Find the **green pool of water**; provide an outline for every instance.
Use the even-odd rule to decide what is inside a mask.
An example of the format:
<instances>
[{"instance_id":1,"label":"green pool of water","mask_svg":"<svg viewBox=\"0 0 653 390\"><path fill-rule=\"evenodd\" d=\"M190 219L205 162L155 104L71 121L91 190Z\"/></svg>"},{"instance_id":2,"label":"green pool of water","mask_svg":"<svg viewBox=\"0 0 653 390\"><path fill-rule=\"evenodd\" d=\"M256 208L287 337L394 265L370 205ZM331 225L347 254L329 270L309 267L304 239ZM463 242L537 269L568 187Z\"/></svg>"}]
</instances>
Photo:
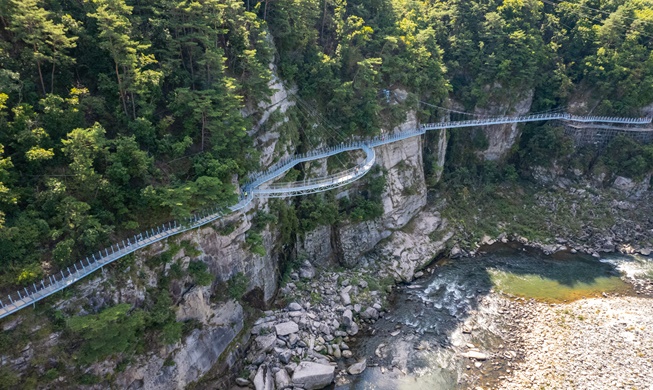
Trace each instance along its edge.
<instances>
[{"instance_id":1,"label":"green pool of water","mask_svg":"<svg viewBox=\"0 0 653 390\"><path fill-rule=\"evenodd\" d=\"M576 281L569 284L556 280L533 274L523 274L519 275L504 271L490 270L491 280L496 287L506 293L526 298L533 298L541 301L552 302L568 302L580 299L599 295L604 292L609 293L628 293L629 287L620 277L614 276L599 276L589 281Z\"/></svg>"},{"instance_id":2,"label":"green pool of water","mask_svg":"<svg viewBox=\"0 0 653 390\"><path fill-rule=\"evenodd\" d=\"M499 290L517 296L549 302L568 302L589 297L598 296L604 293L614 293L627 294L632 291L632 287L621 278L619 273L612 264L587 256L562 254L557 257L546 257L525 255L512 257L512 261L496 263L487 268L491 283Z\"/></svg>"}]
</instances>

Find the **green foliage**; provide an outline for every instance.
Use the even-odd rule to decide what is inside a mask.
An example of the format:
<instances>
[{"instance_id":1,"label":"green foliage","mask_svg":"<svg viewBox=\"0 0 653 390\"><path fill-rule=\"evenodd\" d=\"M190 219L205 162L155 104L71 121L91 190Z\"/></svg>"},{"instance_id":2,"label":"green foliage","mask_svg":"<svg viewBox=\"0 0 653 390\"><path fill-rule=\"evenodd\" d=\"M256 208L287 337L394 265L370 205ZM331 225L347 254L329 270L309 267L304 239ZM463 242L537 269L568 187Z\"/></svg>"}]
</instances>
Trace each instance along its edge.
<instances>
[{"instance_id":1,"label":"green foliage","mask_svg":"<svg viewBox=\"0 0 653 390\"><path fill-rule=\"evenodd\" d=\"M555 161L568 156L573 152L573 144L571 140L564 135L564 129L560 127L555 127L548 125L543 125L539 126L530 126L524 132L521 139L521 146L519 152L520 164L526 167L535 166L550 167Z\"/></svg>"},{"instance_id":2,"label":"green foliage","mask_svg":"<svg viewBox=\"0 0 653 390\"><path fill-rule=\"evenodd\" d=\"M84 343L78 352L77 358L81 364L88 364L115 354L128 354L134 351L138 343L138 337L145 325L145 316L143 312L138 310L132 311L130 304L120 304L103 310L98 314L71 317L67 322L68 329Z\"/></svg>"},{"instance_id":3,"label":"green foliage","mask_svg":"<svg viewBox=\"0 0 653 390\"><path fill-rule=\"evenodd\" d=\"M258 157L246 132L251 122L240 113L247 104L268 99L271 53L264 22L246 10L242 1L230 0L199 2L127 2L120 0L62 3L11 0L0 2L0 129L0 282L4 283L32 280L34 272L22 272L33 264L53 263L63 267L122 236L133 234L135 229L151 226L174 217L183 217L207 207L227 205L237 200L231 178L235 173L242 176L256 167Z\"/></svg>"},{"instance_id":4,"label":"green foliage","mask_svg":"<svg viewBox=\"0 0 653 390\"><path fill-rule=\"evenodd\" d=\"M237 300L241 300L244 295L247 291L248 283L248 279L243 273L239 272L230 279L227 284L227 290L228 296L232 299Z\"/></svg>"},{"instance_id":5,"label":"green foliage","mask_svg":"<svg viewBox=\"0 0 653 390\"><path fill-rule=\"evenodd\" d=\"M195 246L190 240L182 240L180 244L180 247L184 250L184 254L192 258L200 256L202 252L198 249Z\"/></svg>"},{"instance_id":6,"label":"green foliage","mask_svg":"<svg viewBox=\"0 0 653 390\"><path fill-rule=\"evenodd\" d=\"M339 202L339 207L348 217L351 221L358 222L375 219L383 215L383 206L381 198L385 187L386 181L384 173L377 167L367 175L363 184L363 190L359 193L355 194L349 198L342 198Z\"/></svg>"},{"instance_id":7,"label":"green foliage","mask_svg":"<svg viewBox=\"0 0 653 390\"><path fill-rule=\"evenodd\" d=\"M378 134L380 127L393 127L406 119L406 111L416 108L420 121L440 121L444 113L417 100L441 106L451 97L469 109L510 106L533 90L533 111L564 106L572 96L583 96L596 114L633 114L653 101L653 8L650 0L541 2L536 0L483 1L351 0L346 1L282 0L249 3L238 0L184 1L145 1L103 0L69 2L0 0L0 259L0 284L21 283L38 278L37 263L64 267L115 240L170 219L187 217L195 211L237 202L234 183L258 168L259 156L247 131L262 117L257 104L271 97L269 82L274 40L276 66L284 81L296 86L300 99L315 108L319 121L300 117L299 104L285 113L289 121L276 112L260 131L266 132L277 125L282 137L277 147L290 144L302 152L316 145L343 141L326 135L335 131L341 136ZM568 145L555 128L526 127L518 156L492 167L479 161L477 152L489 144L484 132L478 129L452 131L443 176L458 186L517 179L515 173L565 157ZM280 210L273 220L257 222L281 227L285 243L294 234L337 222L338 208L354 221L374 218L382 211L376 194L382 186L373 176L364 190L339 204L329 197L305 197L296 211ZM618 174L643 177L649 165L648 155L623 144L616 157L597 164ZM382 94L383 89L411 91L406 100ZM425 169L433 182L440 169L432 159ZM590 169L592 156L590 152L573 161ZM262 253L259 236L247 238L255 252ZM302 175L302 170L293 170L287 179Z\"/></svg>"},{"instance_id":8,"label":"green foliage","mask_svg":"<svg viewBox=\"0 0 653 390\"><path fill-rule=\"evenodd\" d=\"M19 378L16 373L9 369L5 367L0 367L0 389L5 390L15 389L19 382Z\"/></svg>"},{"instance_id":9,"label":"green foliage","mask_svg":"<svg viewBox=\"0 0 653 390\"><path fill-rule=\"evenodd\" d=\"M175 279L180 279L184 276L184 272L181 265L179 260L177 261L172 263L169 270L169 274L170 278Z\"/></svg>"},{"instance_id":10,"label":"green foliage","mask_svg":"<svg viewBox=\"0 0 653 390\"><path fill-rule=\"evenodd\" d=\"M207 271L207 266L205 262L199 261L190 261L188 268L188 273L198 285L207 286L211 284L213 280L213 275Z\"/></svg>"},{"instance_id":11,"label":"green foliage","mask_svg":"<svg viewBox=\"0 0 653 390\"><path fill-rule=\"evenodd\" d=\"M653 172L653 145L643 145L624 135L614 138L608 145L601 158L602 162L609 170L615 174L640 180L647 174Z\"/></svg>"},{"instance_id":12,"label":"green foliage","mask_svg":"<svg viewBox=\"0 0 653 390\"><path fill-rule=\"evenodd\" d=\"M265 256L266 253L262 235L258 232L254 231L248 231L245 241L248 247L251 252L260 256Z\"/></svg>"},{"instance_id":13,"label":"green foliage","mask_svg":"<svg viewBox=\"0 0 653 390\"><path fill-rule=\"evenodd\" d=\"M301 200L296 213L296 217L298 221L298 227L300 232L308 232L314 230L319 226L330 225L334 224L338 218L338 211L336 203L333 199L317 195L315 196L306 197Z\"/></svg>"}]
</instances>

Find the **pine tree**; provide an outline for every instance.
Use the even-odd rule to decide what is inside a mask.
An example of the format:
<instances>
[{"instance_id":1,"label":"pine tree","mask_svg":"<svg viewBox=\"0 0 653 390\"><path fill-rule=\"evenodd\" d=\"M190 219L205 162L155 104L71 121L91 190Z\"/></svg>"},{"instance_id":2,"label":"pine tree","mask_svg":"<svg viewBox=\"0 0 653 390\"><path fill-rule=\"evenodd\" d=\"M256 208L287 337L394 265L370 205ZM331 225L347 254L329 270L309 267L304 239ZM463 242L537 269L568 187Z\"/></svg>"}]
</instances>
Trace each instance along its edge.
<instances>
[{"instance_id":1,"label":"pine tree","mask_svg":"<svg viewBox=\"0 0 653 390\"><path fill-rule=\"evenodd\" d=\"M32 54L36 63L43 94L47 94L42 69L44 63L51 63L51 79L50 94L54 89L55 68L57 64L71 63L75 61L66 52L75 47L77 37L68 37L68 28L63 24L55 23L52 19L52 13L38 6L38 0L10 0L15 10L11 22L10 30L15 34L16 38L27 44L33 50ZM69 15L66 19L72 19Z\"/></svg>"}]
</instances>

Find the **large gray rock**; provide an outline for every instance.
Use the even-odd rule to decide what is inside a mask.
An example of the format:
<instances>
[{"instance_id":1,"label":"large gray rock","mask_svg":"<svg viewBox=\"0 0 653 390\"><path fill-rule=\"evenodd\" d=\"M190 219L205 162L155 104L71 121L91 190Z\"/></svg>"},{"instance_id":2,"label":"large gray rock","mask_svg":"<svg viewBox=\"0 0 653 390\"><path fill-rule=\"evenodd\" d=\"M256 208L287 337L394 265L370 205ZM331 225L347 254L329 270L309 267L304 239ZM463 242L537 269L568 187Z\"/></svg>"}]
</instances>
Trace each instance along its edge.
<instances>
[{"instance_id":1,"label":"large gray rock","mask_svg":"<svg viewBox=\"0 0 653 390\"><path fill-rule=\"evenodd\" d=\"M338 229L339 253L339 262L346 267L354 267L362 255L373 249L379 242L388 237L395 231L407 225L410 220L417 215L426 204L426 187L423 168L422 152L423 148L422 139L418 137L408 139L376 147L376 163L383 168L386 182L382 195L383 215L379 218L369 221L342 224ZM409 112L404 122L393 131L402 131L418 127L415 112Z\"/></svg>"},{"instance_id":2,"label":"large gray rock","mask_svg":"<svg viewBox=\"0 0 653 390\"><path fill-rule=\"evenodd\" d=\"M350 326L347 327L347 334L351 336L353 336L357 334L359 330L359 326L355 323L357 322L352 322Z\"/></svg>"},{"instance_id":3,"label":"large gray rock","mask_svg":"<svg viewBox=\"0 0 653 390\"><path fill-rule=\"evenodd\" d=\"M285 336L299 331L299 327L298 327L297 323L296 323L292 321L282 323L278 324L275 325L276 334L279 336Z\"/></svg>"},{"instance_id":4,"label":"large gray rock","mask_svg":"<svg viewBox=\"0 0 653 390\"><path fill-rule=\"evenodd\" d=\"M276 373L275 378L276 389L278 390L282 390L284 389L292 386L292 382L289 375L287 371L283 369L281 369Z\"/></svg>"},{"instance_id":5,"label":"large gray rock","mask_svg":"<svg viewBox=\"0 0 653 390\"><path fill-rule=\"evenodd\" d=\"M263 364L264 365L259 366L258 370L253 382L254 386L256 390L275 390L274 384L271 371L267 365Z\"/></svg>"},{"instance_id":6,"label":"large gray rock","mask_svg":"<svg viewBox=\"0 0 653 390\"><path fill-rule=\"evenodd\" d=\"M270 352L276 344L277 336L273 333L256 337L255 341L256 351Z\"/></svg>"},{"instance_id":7,"label":"large gray rock","mask_svg":"<svg viewBox=\"0 0 653 390\"><path fill-rule=\"evenodd\" d=\"M462 353L462 356L467 358L479 360L484 360L488 359L488 355L484 353L477 351L467 351L469 352Z\"/></svg>"},{"instance_id":8,"label":"large gray rock","mask_svg":"<svg viewBox=\"0 0 653 390\"><path fill-rule=\"evenodd\" d=\"M360 314L361 318L366 319L371 319L375 320L378 319L379 315L378 311L374 308L372 307L368 307L365 311Z\"/></svg>"},{"instance_id":9,"label":"large gray rock","mask_svg":"<svg viewBox=\"0 0 653 390\"><path fill-rule=\"evenodd\" d=\"M343 292L340 293L341 302L343 306L347 306L351 304L351 299L349 293L343 291Z\"/></svg>"},{"instance_id":10,"label":"large gray rock","mask_svg":"<svg viewBox=\"0 0 653 390\"><path fill-rule=\"evenodd\" d=\"M289 312L290 311L300 311L302 310L302 306L298 303L297 302L293 302L289 304L287 308Z\"/></svg>"},{"instance_id":11,"label":"large gray rock","mask_svg":"<svg viewBox=\"0 0 653 390\"><path fill-rule=\"evenodd\" d=\"M304 262L300 268L299 273L300 278L307 279L312 279L314 278L316 273L315 269L311 263L308 260Z\"/></svg>"},{"instance_id":12,"label":"large gray rock","mask_svg":"<svg viewBox=\"0 0 653 390\"><path fill-rule=\"evenodd\" d=\"M295 368L292 379L292 383L307 390L321 389L328 385L333 381L335 368L334 366L304 361Z\"/></svg>"},{"instance_id":13,"label":"large gray rock","mask_svg":"<svg viewBox=\"0 0 653 390\"><path fill-rule=\"evenodd\" d=\"M357 375L363 372L366 368L366 361L365 359L361 361L350 366L347 371L352 375Z\"/></svg>"},{"instance_id":14,"label":"large gray rock","mask_svg":"<svg viewBox=\"0 0 653 390\"><path fill-rule=\"evenodd\" d=\"M485 134L488 144L487 150L477 152L485 160L498 160L503 158L509 152L521 133L520 128L517 123L511 123L498 125L483 126L482 129ZM478 115L489 116L516 115L524 115L530 111L533 100L534 93L534 89L527 89L515 94L510 94L510 99L491 99L490 103L482 107L476 107L474 112ZM506 89L500 83L494 83L490 88L498 94L506 95Z\"/></svg>"},{"instance_id":15,"label":"large gray rock","mask_svg":"<svg viewBox=\"0 0 653 390\"><path fill-rule=\"evenodd\" d=\"M284 364L288 364L289 363L292 356L292 352L289 350L288 349L281 351L278 355L279 361Z\"/></svg>"},{"instance_id":16,"label":"large gray rock","mask_svg":"<svg viewBox=\"0 0 653 390\"><path fill-rule=\"evenodd\" d=\"M351 310L350 309L346 309L343 313L342 320L342 324L346 327L350 327L353 321L353 314Z\"/></svg>"}]
</instances>

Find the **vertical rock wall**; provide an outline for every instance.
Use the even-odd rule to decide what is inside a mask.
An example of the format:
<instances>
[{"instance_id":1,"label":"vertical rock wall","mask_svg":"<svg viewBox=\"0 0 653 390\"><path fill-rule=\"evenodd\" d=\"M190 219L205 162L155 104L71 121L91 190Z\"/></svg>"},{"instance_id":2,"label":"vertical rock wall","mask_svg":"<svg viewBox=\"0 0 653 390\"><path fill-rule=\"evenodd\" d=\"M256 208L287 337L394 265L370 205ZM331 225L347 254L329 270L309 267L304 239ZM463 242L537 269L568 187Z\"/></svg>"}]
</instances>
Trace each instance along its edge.
<instances>
[{"instance_id":1,"label":"vertical rock wall","mask_svg":"<svg viewBox=\"0 0 653 390\"><path fill-rule=\"evenodd\" d=\"M519 125L518 123L499 125L483 126L483 131L488 141L488 148L478 153L486 160L499 160L506 156L520 135ZM530 112L533 99L533 89L520 94L516 94L514 99L511 99L506 102L498 102L483 109L477 108L474 114L485 116L524 115Z\"/></svg>"},{"instance_id":2,"label":"vertical rock wall","mask_svg":"<svg viewBox=\"0 0 653 390\"><path fill-rule=\"evenodd\" d=\"M380 241L390 236L392 232L405 226L426 204L426 189L423 166L422 155L422 137L414 137L405 140L381 146L376 148L377 158L377 164L383 168L386 176L386 185L382 196L384 212L382 217L374 220L357 223L344 224L338 228L338 236L336 242L342 257L340 261L347 266L354 266L362 254L371 250ZM418 126L415 113L410 112L407 121L394 131L407 130Z\"/></svg>"}]
</instances>

